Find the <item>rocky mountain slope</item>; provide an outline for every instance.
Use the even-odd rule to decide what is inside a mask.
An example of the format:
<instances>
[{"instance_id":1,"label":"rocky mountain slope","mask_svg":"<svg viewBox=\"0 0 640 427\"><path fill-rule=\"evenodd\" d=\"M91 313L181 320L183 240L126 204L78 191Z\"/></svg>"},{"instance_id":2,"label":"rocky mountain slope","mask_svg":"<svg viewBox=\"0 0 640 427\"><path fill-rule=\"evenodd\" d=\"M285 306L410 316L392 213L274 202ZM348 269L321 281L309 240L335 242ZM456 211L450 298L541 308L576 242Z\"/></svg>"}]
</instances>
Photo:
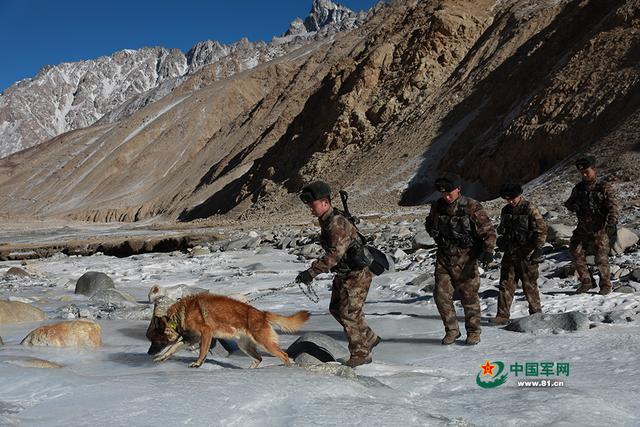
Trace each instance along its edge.
<instances>
[{"instance_id":1,"label":"rocky mountain slope","mask_svg":"<svg viewBox=\"0 0 640 427\"><path fill-rule=\"evenodd\" d=\"M4 198L1 211L5 216L28 215L67 217L98 221L139 220L159 215L163 218L189 220L214 216L271 221L306 215L295 194L305 182L320 178L351 191L355 209L360 212L380 212L423 203L433 196L433 179L445 170L463 175L465 193L483 199L495 197L504 180L533 181L536 191L563 191L574 178L570 156L587 149L599 154L602 168L623 186L637 183L638 137L635 128L639 98L640 4L638 0L587 1L551 0L414 1L400 0L373 8L363 26L330 39L316 41L279 58L219 81L215 64L201 68L169 94L125 118L69 133L0 161L0 181Z\"/></svg>"},{"instance_id":2,"label":"rocky mountain slope","mask_svg":"<svg viewBox=\"0 0 640 427\"><path fill-rule=\"evenodd\" d=\"M28 148L65 132L90 126L102 118L101 123L110 123L124 118L145 106L160 99L181 84L185 79L206 65L216 64L215 79L222 79L283 55L311 42L331 37L337 32L355 28L365 17L328 0L315 0L305 22L297 18L283 37L276 37L270 42L251 42L246 39L227 45L210 40L197 43L185 54L177 49L167 49L159 47L120 51L97 59L45 67L33 78L20 81L0 94L0 157Z\"/></svg>"}]
</instances>

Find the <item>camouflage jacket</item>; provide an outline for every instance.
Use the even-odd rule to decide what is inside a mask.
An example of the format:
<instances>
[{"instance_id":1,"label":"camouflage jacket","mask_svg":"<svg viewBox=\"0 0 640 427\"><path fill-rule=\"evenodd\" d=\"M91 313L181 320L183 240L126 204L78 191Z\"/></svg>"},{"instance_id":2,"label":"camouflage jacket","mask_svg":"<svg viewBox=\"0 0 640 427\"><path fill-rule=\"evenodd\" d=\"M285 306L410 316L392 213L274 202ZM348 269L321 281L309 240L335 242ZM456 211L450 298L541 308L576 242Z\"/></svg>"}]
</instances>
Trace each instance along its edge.
<instances>
[{"instance_id":1,"label":"camouflage jacket","mask_svg":"<svg viewBox=\"0 0 640 427\"><path fill-rule=\"evenodd\" d=\"M361 269L366 266L363 260L363 245L356 226L338 211L332 208L319 218L321 230L321 245L325 251L325 255L313 262L309 270L308 270L312 277L332 271L341 274L345 274L353 270Z\"/></svg>"},{"instance_id":2,"label":"camouflage jacket","mask_svg":"<svg viewBox=\"0 0 640 427\"><path fill-rule=\"evenodd\" d=\"M591 182L586 182L582 181L575 185L572 191L570 198L565 202L565 206L571 211L576 213L578 220L578 228L587 231L596 231L601 230L608 224L617 224L619 219L619 207L614 193L611 184L601 179Z\"/></svg>"},{"instance_id":3,"label":"camouflage jacket","mask_svg":"<svg viewBox=\"0 0 640 427\"><path fill-rule=\"evenodd\" d=\"M501 210L501 221L497 231L501 235L498 238L498 247L508 254L516 254L525 255L534 249L538 249L542 248L546 240L547 234L547 226L539 210L528 201L524 199L516 206L508 204Z\"/></svg>"},{"instance_id":4,"label":"camouflage jacket","mask_svg":"<svg viewBox=\"0 0 640 427\"><path fill-rule=\"evenodd\" d=\"M430 211L425 221L425 229L434 239L438 245L438 252L447 255L453 255L462 250L473 248L477 255L483 251L493 251L496 243L496 232L488 216L479 202L471 198L461 196L450 205L442 198L433 203Z\"/></svg>"}]
</instances>

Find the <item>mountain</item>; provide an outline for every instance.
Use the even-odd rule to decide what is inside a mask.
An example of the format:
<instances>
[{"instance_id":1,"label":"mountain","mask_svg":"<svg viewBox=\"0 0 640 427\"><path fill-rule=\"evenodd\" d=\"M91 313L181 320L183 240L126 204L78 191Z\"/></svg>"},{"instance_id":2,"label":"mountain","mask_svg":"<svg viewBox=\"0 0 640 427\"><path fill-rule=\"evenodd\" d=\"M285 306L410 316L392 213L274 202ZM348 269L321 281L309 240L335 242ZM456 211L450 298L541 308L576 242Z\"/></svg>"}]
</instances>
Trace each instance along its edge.
<instances>
[{"instance_id":1,"label":"mountain","mask_svg":"<svg viewBox=\"0 0 640 427\"><path fill-rule=\"evenodd\" d=\"M294 51L221 80L217 64L201 67L167 95L122 119L70 132L0 161L0 184L4 200L0 212L4 216L60 217L96 221L131 221L153 218L191 220L218 215L222 218L281 222L309 216L295 195L304 184L318 178L350 191L354 212L379 213L422 204L434 196L433 178L448 170L464 178L463 193L485 200L496 196L503 181L530 182L537 190L562 197L576 178L571 156L588 149L599 155L599 167L632 197L638 197L638 132L635 125L639 116L640 2L636 0L591 1L551 0L538 1L438 0L429 2L400 0L373 8L359 27L327 39L315 40Z\"/></svg>"},{"instance_id":2,"label":"mountain","mask_svg":"<svg viewBox=\"0 0 640 427\"><path fill-rule=\"evenodd\" d=\"M305 26L295 34L286 34L269 42L250 42L246 39L227 45L210 40L197 43L185 55L179 49L167 49L159 47L120 51L98 59L44 67L34 78L22 80L5 90L0 96L0 157L28 148L65 132L90 126L102 118L102 123L120 120L148 104L157 101L180 85L185 79L206 65L218 64L217 78L222 79L283 55L311 42L331 37L337 32L351 29L359 25L364 16L327 0L314 0L310 13L305 20Z\"/></svg>"}]
</instances>

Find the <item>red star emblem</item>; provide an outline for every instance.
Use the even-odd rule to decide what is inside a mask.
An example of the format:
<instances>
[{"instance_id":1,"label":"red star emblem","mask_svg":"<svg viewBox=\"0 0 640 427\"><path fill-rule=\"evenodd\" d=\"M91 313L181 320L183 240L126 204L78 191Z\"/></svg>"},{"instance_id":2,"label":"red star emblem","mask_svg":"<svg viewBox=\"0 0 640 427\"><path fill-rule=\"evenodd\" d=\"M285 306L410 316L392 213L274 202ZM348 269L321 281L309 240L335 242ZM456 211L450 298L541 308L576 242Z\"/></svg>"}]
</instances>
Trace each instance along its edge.
<instances>
[{"instance_id":1,"label":"red star emblem","mask_svg":"<svg viewBox=\"0 0 640 427\"><path fill-rule=\"evenodd\" d=\"M493 370L495 369L496 365L492 365L490 361L488 360L487 359L485 364L480 366L483 371L483 376L489 375L493 376Z\"/></svg>"}]
</instances>

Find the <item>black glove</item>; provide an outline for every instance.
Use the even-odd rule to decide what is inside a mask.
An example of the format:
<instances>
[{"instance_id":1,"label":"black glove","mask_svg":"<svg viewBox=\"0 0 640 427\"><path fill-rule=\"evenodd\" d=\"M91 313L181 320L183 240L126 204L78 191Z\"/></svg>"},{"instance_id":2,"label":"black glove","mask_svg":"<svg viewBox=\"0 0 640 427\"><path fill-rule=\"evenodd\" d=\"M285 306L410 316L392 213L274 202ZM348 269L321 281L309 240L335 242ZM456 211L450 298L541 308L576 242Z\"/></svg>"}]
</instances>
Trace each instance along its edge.
<instances>
[{"instance_id":1,"label":"black glove","mask_svg":"<svg viewBox=\"0 0 640 427\"><path fill-rule=\"evenodd\" d=\"M479 256L479 261L483 268L488 268L488 266L492 263L494 259L494 255L493 252L489 251L485 251Z\"/></svg>"},{"instance_id":2,"label":"black glove","mask_svg":"<svg viewBox=\"0 0 640 427\"><path fill-rule=\"evenodd\" d=\"M538 264L544 261L544 259L542 251L540 248L535 248L529 256L528 259L530 262Z\"/></svg>"},{"instance_id":3,"label":"black glove","mask_svg":"<svg viewBox=\"0 0 640 427\"><path fill-rule=\"evenodd\" d=\"M605 227L606 232L610 238L612 238L616 237L617 233L617 224L607 224Z\"/></svg>"},{"instance_id":4,"label":"black glove","mask_svg":"<svg viewBox=\"0 0 640 427\"><path fill-rule=\"evenodd\" d=\"M506 248L506 238L505 240L504 236L499 236L497 239L496 243L498 251L503 252L505 252Z\"/></svg>"},{"instance_id":5,"label":"black glove","mask_svg":"<svg viewBox=\"0 0 640 427\"><path fill-rule=\"evenodd\" d=\"M295 279L296 284L297 283L304 283L308 285L309 284L314 280L308 270L307 270L300 272Z\"/></svg>"}]
</instances>

